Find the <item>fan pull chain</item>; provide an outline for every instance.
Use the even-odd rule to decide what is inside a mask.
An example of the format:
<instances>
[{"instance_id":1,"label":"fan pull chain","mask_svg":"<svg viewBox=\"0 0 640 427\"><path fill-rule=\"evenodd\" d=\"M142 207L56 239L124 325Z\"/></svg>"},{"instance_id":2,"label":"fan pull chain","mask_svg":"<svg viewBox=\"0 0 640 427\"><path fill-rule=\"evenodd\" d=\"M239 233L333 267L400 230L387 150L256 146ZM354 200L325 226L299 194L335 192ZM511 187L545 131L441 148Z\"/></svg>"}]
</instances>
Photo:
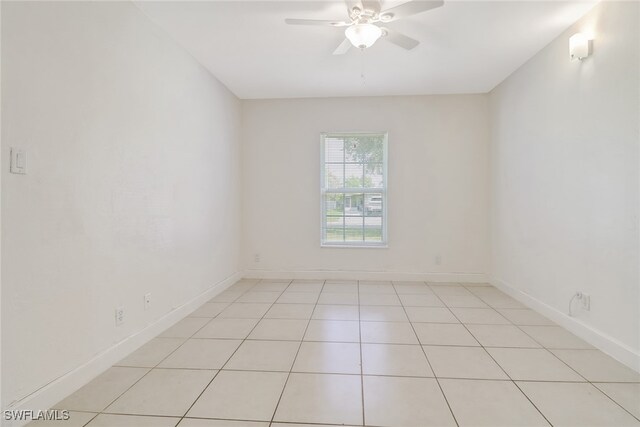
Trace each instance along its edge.
<instances>
[{"instance_id":1,"label":"fan pull chain","mask_svg":"<svg viewBox=\"0 0 640 427\"><path fill-rule=\"evenodd\" d=\"M364 49L360 49L361 69L360 78L361 76L361 81L362 85L365 85L366 83L365 69L364 56Z\"/></svg>"}]
</instances>

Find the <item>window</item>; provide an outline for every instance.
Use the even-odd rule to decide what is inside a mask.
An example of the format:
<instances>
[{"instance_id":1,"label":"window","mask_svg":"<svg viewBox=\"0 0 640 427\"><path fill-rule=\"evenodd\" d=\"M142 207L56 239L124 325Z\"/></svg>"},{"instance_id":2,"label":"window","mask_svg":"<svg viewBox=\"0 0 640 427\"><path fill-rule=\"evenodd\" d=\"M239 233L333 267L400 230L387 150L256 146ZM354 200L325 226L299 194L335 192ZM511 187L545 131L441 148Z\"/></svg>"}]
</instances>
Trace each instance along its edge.
<instances>
[{"instance_id":1,"label":"window","mask_svg":"<svg viewBox=\"0 0 640 427\"><path fill-rule=\"evenodd\" d=\"M387 158L387 133L326 133L321 135L321 246L386 246L387 241L386 218L387 196L386 192L387 184L386 174Z\"/></svg>"}]
</instances>

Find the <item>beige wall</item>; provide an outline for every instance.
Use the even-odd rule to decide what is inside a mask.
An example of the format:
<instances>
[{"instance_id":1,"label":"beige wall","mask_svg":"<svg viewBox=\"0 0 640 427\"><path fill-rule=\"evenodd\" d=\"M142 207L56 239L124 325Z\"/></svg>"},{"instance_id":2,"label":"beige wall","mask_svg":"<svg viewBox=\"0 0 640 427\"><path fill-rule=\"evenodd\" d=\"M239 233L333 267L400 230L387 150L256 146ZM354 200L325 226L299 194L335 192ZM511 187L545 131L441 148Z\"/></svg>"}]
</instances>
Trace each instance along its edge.
<instances>
[{"instance_id":1,"label":"beige wall","mask_svg":"<svg viewBox=\"0 0 640 427\"><path fill-rule=\"evenodd\" d=\"M370 277L405 278L428 278L432 280L484 280L488 262L488 112L486 95L300 99L243 101L243 263L252 275L311 275L315 272L325 276L346 277L355 272L381 273ZM324 131L388 131L388 249L320 248L320 133ZM254 254L260 254L260 262L255 262ZM436 256L441 256L441 265L436 264Z\"/></svg>"},{"instance_id":2,"label":"beige wall","mask_svg":"<svg viewBox=\"0 0 640 427\"><path fill-rule=\"evenodd\" d=\"M20 146L28 151L28 175L9 175L8 161L2 163L2 407L26 396L157 321L162 316L239 270L238 257L240 240L239 157L239 100L128 2L16 3L2 2L2 157L7 160L10 146ZM115 327L114 309L122 304L126 309L124 325ZM152 307L144 312L143 294L152 292Z\"/></svg>"},{"instance_id":3,"label":"beige wall","mask_svg":"<svg viewBox=\"0 0 640 427\"><path fill-rule=\"evenodd\" d=\"M639 122L640 118L639 7L638 2L602 2L491 92L492 147L492 269L494 280L529 296L540 304L538 308L548 307L558 313L558 319L625 362L640 367L639 186ZM580 62L569 62L568 57L568 38L576 32L594 33L593 55ZM591 294L591 312L576 309L576 319L566 319L570 299L577 290Z\"/></svg>"}]
</instances>

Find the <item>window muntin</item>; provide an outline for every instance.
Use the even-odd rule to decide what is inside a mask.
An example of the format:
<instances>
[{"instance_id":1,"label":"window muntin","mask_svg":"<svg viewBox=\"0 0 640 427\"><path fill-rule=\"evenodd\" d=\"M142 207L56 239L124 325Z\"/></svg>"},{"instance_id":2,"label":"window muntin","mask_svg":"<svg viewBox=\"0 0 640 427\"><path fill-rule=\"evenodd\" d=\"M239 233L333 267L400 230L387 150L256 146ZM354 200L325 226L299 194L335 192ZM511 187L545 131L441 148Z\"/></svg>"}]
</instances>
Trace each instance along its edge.
<instances>
[{"instance_id":1,"label":"window muntin","mask_svg":"<svg viewBox=\"0 0 640 427\"><path fill-rule=\"evenodd\" d=\"M321 246L387 246L386 216L387 199L386 182L387 152L387 133L326 133L321 136L322 155L321 164Z\"/></svg>"}]
</instances>

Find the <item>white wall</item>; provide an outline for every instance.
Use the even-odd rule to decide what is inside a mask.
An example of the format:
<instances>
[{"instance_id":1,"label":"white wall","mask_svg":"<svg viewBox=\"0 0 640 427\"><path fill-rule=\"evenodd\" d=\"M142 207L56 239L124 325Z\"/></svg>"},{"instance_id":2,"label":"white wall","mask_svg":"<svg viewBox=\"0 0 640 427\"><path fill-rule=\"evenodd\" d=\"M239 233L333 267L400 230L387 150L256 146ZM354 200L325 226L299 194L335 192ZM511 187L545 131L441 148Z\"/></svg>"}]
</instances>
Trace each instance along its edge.
<instances>
[{"instance_id":1,"label":"white wall","mask_svg":"<svg viewBox=\"0 0 640 427\"><path fill-rule=\"evenodd\" d=\"M243 101L243 260L249 275L270 276L293 274L303 277L318 272L324 277L348 277L350 272L359 272L359 277L426 278L433 280L484 280L488 262L488 108L486 95L438 96L300 99ZM320 135L321 131L389 131L388 194L388 249L320 248ZM260 254L260 262L254 262L254 254ZM386 272L363 276L362 272ZM437 255L441 256L441 265L434 262Z\"/></svg>"},{"instance_id":2,"label":"white wall","mask_svg":"<svg viewBox=\"0 0 640 427\"><path fill-rule=\"evenodd\" d=\"M21 399L149 325L239 270L238 259L240 236L239 137L240 101L129 3L112 2L2 2L2 157L7 160L10 146L20 146L28 151L28 175L9 175L9 162L2 162L2 377L3 407ZM126 309L125 324L116 328L113 309L122 304ZM143 311L143 294L152 292L152 309Z\"/></svg>"},{"instance_id":3,"label":"white wall","mask_svg":"<svg viewBox=\"0 0 640 427\"><path fill-rule=\"evenodd\" d=\"M510 287L526 295L540 308L557 314L556 319L638 368L640 341L639 212L639 75L639 4L635 2L603 2L584 17L491 92L492 148L492 270L495 283ZM580 62L569 62L568 57L568 38L576 32L594 33L593 55ZM591 294L591 312L576 310L576 322L558 314L567 313L570 297L578 290Z\"/></svg>"}]
</instances>

